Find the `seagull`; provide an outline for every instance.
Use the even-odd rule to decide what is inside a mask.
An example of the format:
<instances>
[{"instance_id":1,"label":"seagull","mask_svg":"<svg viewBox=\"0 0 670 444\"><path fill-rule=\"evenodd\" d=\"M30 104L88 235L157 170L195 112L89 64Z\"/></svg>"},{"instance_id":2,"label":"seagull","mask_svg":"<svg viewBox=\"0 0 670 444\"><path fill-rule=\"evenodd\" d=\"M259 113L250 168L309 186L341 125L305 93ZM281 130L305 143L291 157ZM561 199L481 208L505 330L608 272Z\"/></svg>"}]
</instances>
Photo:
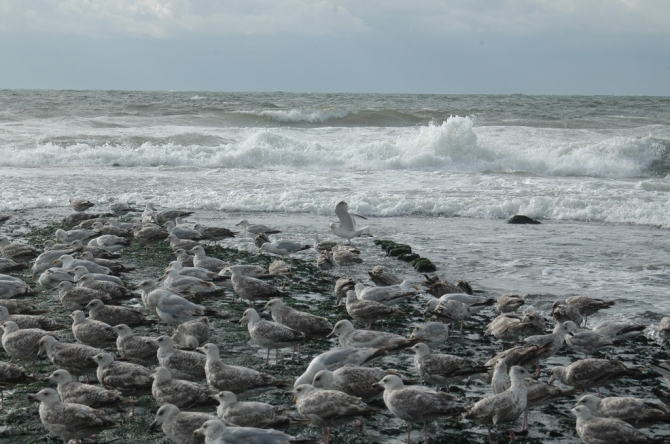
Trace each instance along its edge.
<instances>
[{"instance_id":1,"label":"seagull","mask_svg":"<svg viewBox=\"0 0 670 444\"><path fill-rule=\"evenodd\" d=\"M602 443L615 444L625 444L658 443L663 442L653 438L645 433L638 430L626 422L613 418L603 418L595 417L590 409L584 405L580 405L570 410L577 417L576 426L576 430L578 435L585 444L598 444Z\"/></svg>"},{"instance_id":2,"label":"seagull","mask_svg":"<svg viewBox=\"0 0 670 444\"><path fill-rule=\"evenodd\" d=\"M169 404L165 404L158 409L155 419L149 427L150 432L160 426L167 439L174 443L193 444L205 442L193 436L194 431L201 427L206 421L218 419L215 415L198 412L182 412L175 405Z\"/></svg>"},{"instance_id":3,"label":"seagull","mask_svg":"<svg viewBox=\"0 0 670 444\"><path fill-rule=\"evenodd\" d=\"M282 432L271 429L264 429L252 427L228 427L220 419L207 420L200 428L193 432L193 436L200 438L204 437L205 443L212 444L237 444L248 443L271 444L283 444L291 442L292 437Z\"/></svg>"},{"instance_id":4,"label":"seagull","mask_svg":"<svg viewBox=\"0 0 670 444\"><path fill-rule=\"evenodd\" d=\"M216 405L216 400L212 397L217 393L207 387L194 382L178 379L173 379L169 368L158 366L153 373L152 395L158 405L172 404L180 408L189 408Z\"/></svg>"},{"instance_id":5,"label":"seagull","mask_svg":"<svg viewBox=\"0 0 670 444\"><path fill-rule=\"evenodd\" d=\"M103 407L117 406L124 403L120 392L116 390L109 390L99 386L86 384L74 381L72 376L66 369L60 369L55 371L44 380L46 382L52 382L57 384L57 390L62 402L81 404L96 408Z\"/></svg>"},{"instance_id":6,"label":"seagull","mask_svg":"<svg viewBox=\"0 0 670 444\"><path fill-rule=\"evenodd\" d=\"M69 201L70 206L77 212L83 212L92 207L96 205L93 203L86 199L82 198L78 198L74 197L76 198L71 198Z\"/></svg>"},{"instance_id":7,"label":"seagull","mask_svg":"<svg viewBox=\"0 0 670 444\"><path fill-rule=\"evenodd\" d=\"M411 444L411 423L423 423L424 437L424 443L428 444L427 422L438 417L449 417L460 416L463 411L462 407L456 407L455 403L457 399L454 395L432 391L426 387L416 386L404 386L402 379L395 375L388 375L372 386L384 387L383 399L386 406L393 415L407 422L407 444Z\"/></svg>"},{"instance_id":8,"label":"seagull","mask_svg":"<svg viewBox=\"0 0 670 444\"><path fill-rule=\"evenodd\" d=\"M349 421L358 416L373 416L377 411L367 406L360 398L351 396L339 391L318 389L308 384L300 384L292 392L296 399L297 408L301 415L317 426L323 429L324 444L328 444L332 427Z\"/></svg>"},{"instance_id":9,"label":"seagull","mask_svg":"<svg viewBox=\"0 0 670 444\"><path fill-rule=\"evenodd\" d=\"M281 231L269 227L264 225L258 224L250 224L248 220L243 220L235 225L237 226L242 226L247 233L255 235L263 233L266 234L274 234L281 233Z\"/></svg>"},{"instance_id":10,"label":"seagull","mask_svg":"<svg viewBox=\"0 0 670 444\"><path fill-rule=\"evenodd\" d=\"M610 397L601 399L593 395L583 395L575 406L584 405L590 409L594 416L611 418L615 418L626 422L636 427L653 424L657 422L670 422L670 410L667 406L655 403L642 399L631 397Z\"/></svg>"},{"instance_id":11,"label":"seagull","mask_svg":"<svg viewBox=\"0 0 670 444\"><path fill-rule=\"evenodd\" d=\"M266 429L277 427L283 427L302 424L305 421L293 419L284 407L280 407L261 402L238 401L234 393L227 391L223 391L213 396L220 404L217 408L217 415L223 420L228 421L241 427L256 427Z\"/></svg>"},{"instance_id":12,"label":"seagull","mask_svg":"<svg viewBox=\"0 0 670 444\"><path fill-rule=\"evenodd\" d=\"M303 343L306 339L305 334L302 332L278 323L260 319L259 315L254 308L247 308L239 322L241 323L248 322L248 331L252 341L262 347L267 349L267 352L265 364L267 365L269 361L270 352L273 348L276 352L275 359L275 365L278 365L278 359L279 349L297 345Z\"/></svg>"},{"instance_id":13,"label":"seagull","mask_svg":"<svg viewBox=\"0 0 670 444\"><path fill-rule=\"evenodd\" d=\"M349 212L349 207L347 203L342 201L336 205L335 212L339 219L339 224L335 223L331 223L330 226L331 231L337 236L342 238L347 239L349 245L351 243L351 239L360 236L364 231L368 230L368 226L361 229L357 229L355 220L353 216L359 217L363 219L367 219L365 217L355 214Z\"/></svg>"},{"instance_id":14,"label":"seagull","mask_svg":"<svg viewBox=\"0 0 670 444\"><path fill-rule=\"evenodd\" d=\"M40 419L45 428L62 439L65 444L73 439L77 440L87 438L109 428L117 426L108 415L101 410L97 410L85 405L61 402L56 390L46 388L36 394L28 395L30 399L41 401L39 412Z\"/></svg>"},{"instance_id":15,"label":"seagull","mask_svg":"<svg viewBox=\"0 0 670 444\"><path fill-rule=\"evenodd\" d=\"M266 251L266 252L282 256L288 256L295 253L312 248L312 246L310 245L292 241L274 241L262 244L258 251Z\"/></svg>"}]
</instances>

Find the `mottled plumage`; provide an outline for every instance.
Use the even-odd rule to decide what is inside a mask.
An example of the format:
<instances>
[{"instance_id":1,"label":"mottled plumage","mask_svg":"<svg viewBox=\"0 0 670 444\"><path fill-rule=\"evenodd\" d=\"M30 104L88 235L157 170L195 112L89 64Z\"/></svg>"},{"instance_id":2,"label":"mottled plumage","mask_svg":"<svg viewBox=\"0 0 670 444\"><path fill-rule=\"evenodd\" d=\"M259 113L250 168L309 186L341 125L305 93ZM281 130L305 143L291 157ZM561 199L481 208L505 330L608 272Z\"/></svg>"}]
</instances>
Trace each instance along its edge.
<instances>
[{"instance_id":1,"label":"mottled plumage","mask_svg":"<svg viewBox=\"0 0 670 444\"><path fill-rule=\"evenodd\" d=\"M103 351L103 350L83 344L58 342L53 336L44 336L39 343L39 356L44 358L45 354L56 368L67 370L71 374L75 376L89 375L95 372L97 365L89 359Z\"/></svg>"},{"instance_id":2,"label":"mottled plumage","mask_svg":"<svg viewBox=\"0 0 670 444\"><path fill-rule=\"evenodd\" d=\"M109 390L102 387L78 382L73 380L72 376L66 369L59 369L54 372L44 380L57 384L57 390L62 402L81 404L96 408L119 405L124 403L120 392L116 390Z\"/></svg>"},{"instance_id":3,"label":"mottled plumage","mask_svg":"<svg viewBox=\"0 0 670 444\"><path fill-rule=\"evenodd\" d=\"M216 400L212 397L217 393L209 388L194 382L178 379L173 379L169 369L160 365L154 371L153 375L152 394L154 398L159 405L172 404L180 408L191 408L197 406L216 405Z\"/></svg>"},{"instance_id":4,"label":"mottled plumage","mask_svg":"<svg viewBox=\"0 0 670 444\"><path fill-rule=\"evenodd\" d=\"M205 368L206 358L203 354L191 351L175 349L171 338L167 336L162 336L154 340L155 344L158 345L157 358L160 365L168 369L174 379L184 379L196 381L201 380L205 378Z\"/></svg>"}]
</instances>

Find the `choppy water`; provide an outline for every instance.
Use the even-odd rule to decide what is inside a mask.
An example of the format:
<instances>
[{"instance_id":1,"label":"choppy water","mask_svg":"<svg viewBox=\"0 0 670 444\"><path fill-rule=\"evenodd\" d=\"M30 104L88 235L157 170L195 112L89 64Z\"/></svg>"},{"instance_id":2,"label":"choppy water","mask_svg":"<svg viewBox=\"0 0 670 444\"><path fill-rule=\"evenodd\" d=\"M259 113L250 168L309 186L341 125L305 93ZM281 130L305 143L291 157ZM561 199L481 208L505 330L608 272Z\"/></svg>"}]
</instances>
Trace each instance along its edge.
<instances>
[{"instance_id":1,"label":"choppy water","mask_svg":"<svg viewBox=\"0 0 670 444\"><path fill-rule=\"evenodd\" d=\"M0 91L0 211L64 206L74 194L103 203L112 195L139 205L151 200L159 205L205 210L232 222L239 211L280 224L303 224L311 229L293 232L286 226L286 237L328 233L327 226L337 201L346 200L357 213L372 217L373 233L406 241L436 261L445 276L466 278L493 290L564 294L584 292L598 296L645 303L622 305L623 313L645 316L649 303L670 311L667 288L669 259L666 239L670 225L670 97L585 97L301 94L265 93L36 91ZM544 220L541 226L523 229L503 225L504 219L519 213Z\"/></svg>"}]
</instances>

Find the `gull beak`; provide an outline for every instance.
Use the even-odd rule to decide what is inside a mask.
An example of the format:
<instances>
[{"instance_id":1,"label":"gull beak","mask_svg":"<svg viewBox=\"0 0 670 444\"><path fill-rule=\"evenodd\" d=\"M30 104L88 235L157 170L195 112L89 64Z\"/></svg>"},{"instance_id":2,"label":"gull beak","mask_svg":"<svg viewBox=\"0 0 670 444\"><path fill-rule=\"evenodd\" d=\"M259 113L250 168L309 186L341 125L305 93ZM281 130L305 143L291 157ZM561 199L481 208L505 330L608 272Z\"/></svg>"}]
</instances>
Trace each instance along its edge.
<instances>
[{"instance_id":1,"label":"gull beak","mask_svg":"<svg viewBox=\"0 0 670 444\"><path fill-rule=\"evenodd\" d=\"M158 428L158 425L156 421L155 420L150 424L149 429L152 433L153 432Z\"/></svg>"},{"instance_id":2,"label":"gull beak","mask_svg":"<svg viewBox=\"0 0 670 444\"><path fill-rule=\"evenodd\" d=\"M39 401L36 396L36 394L30 394L29 393L28 398L31 402L39 402Z\"/></svg>"},{"instance_id":3,"label":"gull beak","mask_svg":"<svg viewBox=\"0 0 670 444\"><path fill-rule=\"evenodd\" d=\"M330 338L334 336L335 334L335 332L333 331L327 335L326 338Z\"/></svg>"},{"instance_id":4,"label":"gull beak","mask_svg":"<svg viewBox=\"0 0 670 444\"><path fill-rule=\"evenodd\" d=\"M378 383L373 383L371 387L376 389L381 388L383 387Z\"/></svg>"},{"instance_id":5,"label":"gull beak","mask_svg":"<svg viewBox=\"0 0 670 444\"><path fill-rule=\"evenodd\" d=\"M415 285L414 285L413 288L418 291L421 289L417 286Z\"/></svg>"}]
</instances>

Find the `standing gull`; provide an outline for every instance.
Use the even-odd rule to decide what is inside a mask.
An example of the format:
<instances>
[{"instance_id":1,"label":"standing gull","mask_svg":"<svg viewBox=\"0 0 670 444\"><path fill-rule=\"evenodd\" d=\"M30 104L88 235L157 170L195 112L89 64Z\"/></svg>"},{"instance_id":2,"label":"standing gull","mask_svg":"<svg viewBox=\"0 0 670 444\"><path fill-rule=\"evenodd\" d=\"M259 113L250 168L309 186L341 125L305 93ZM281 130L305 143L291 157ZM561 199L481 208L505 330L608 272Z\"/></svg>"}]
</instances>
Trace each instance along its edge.
<instances>
[{"instance_id":1,"label":"standing gull","mask_svg":"<svg viewBox=\"0 0 670 444\"><path fill-rule=\"evenodd\" d=\"M616 341L620 341L627 340L642 334L646 327L646 326L629 321L624 320L620 321L612 320L605 320L600 322L593 327L593 331L604 336L607 336Z\"/></svg>"},{"instance_id":2,"label":"standing gull","mask_svg":"<svg viewBox=\"0 0 670 444\"><path fill-rule=\"evenodd\" d=\"M320 390L308 384L300 384L292 391L296 398L296 402L297 408L301 415L317 426L323 429L324 444L328 444L332 427L348 422L356 417L363 416L373 416L377 411L369 407L360 399L335 390Z\"/></svg>"},{"instance_id":3,"label":"standing gull","mask_svg":"<svg viewBox=\"0 0 670 444\"><path fill-rule=\"evenodd\" d=\"M312 384L314 387L329 390L335 390L343 392L349 395L359 397L367 402L379 396L383 391L383 387L373 386L388 374L397 374L391 370L386 370L376 367L362 367L351 364L348 364L334 371L324 370L319 371L314 377Z\"/></svg>"},{"instance_id":4,"label":"standing gull","mask_svg":"<svg viewBox=\"0 0 670 444\"><path fill-rule=\"evenodd\" d=\"M368 274L372 282L377 286L388 286L401 284L404 281L390 272L386 267L380 266L375 266Z\"/></svg>"},{"instance_id":5,"label":"standing gull","mask_svg":"<svg viewBox=\"0 0 670 444\"><path fill-rule=\"evenodd\" d=\"M645 426L659 422L670 423L670 409L664 405L637 398L629 397L610 397L601 399L593 395L584 395L579 400L576 405L584 405L590 409L594 416L611 418L615 418L626 422L635 427Z\"/></svg>"},{"instance_id":6,"label":"standing gull","mask_svg":"<svg viewBox=\"0 0 670 444\"><path fill-rule=\"evenodd\" d=\"M162 336L154 340L155 344L159 347L157 353L159 365L168 369L174 379L185 379L195 381L200 380L205 378L205 371L206 357L200 353L176 349L173 346L173 342L171 338L167 336Z\"/></svg>"},{"instance_id":7,"label":"standing gull","mask_svg":"<svg viewBox=\"0 0 670 444\"><path fill-rule=\"evenodd\" d=\"M0 324L1 324L7 321L12 321L16 323L20 329L32 328L36 328L48 331L53 331L67 329L67 325L60 324L49 317L42 315L32 315L16 314L10 315L8 310L5 306L0 306Z\"/></svg>"},{"instance_id":8,"label":"standing gull","mask_svg":"<svg viewBox=\"0 0 670 444\"><path fill-rule=\"evenodd\" d=\"M212 397L217 393L203 385L193 382L172 378L170 370L162 366L158 366L154 371L153 375L152 394L158 405L173 404L180 408L190 408L200 406L216 405L216 400Z\"/></svg>"},{"instance_id":9,"label":"standing gull","mask_svg":"<svg viewBox=\"0 0 670 444\"><path fill-rule=\"evenodd\" d=\"M331 323L326 318L297 310L284 304L280 299L272 299L266 303L263 310L270 312L274 321L293 329L303 332L306 337L323 337L329 334L333 327Z\"/></svg>"},{"instance_id":10,"label":"standing gull","mask_svg":"<svg viewBox=\"0 0 670 444\"><path fill-rule=\"evenodd\" d=\"M513 366L509 373L511 382L510 388L499 394L487 397L480 400L474 404L466 407L466 411L463 415L463 419L468 419L482 425L487 425L489 430L489 442L493 443L491 435L491 429L495 426L514 422L526 410L527 404L527 389L524 378L532 376L523 367L517 366Z\"/></svg>"},{"instance_id":11,"label":"standing gull","mask_svg":"<svg viewBox=\"0 0 670 444\"><path fill-rule=\"evenodd\" d=\"M31 246L20 242L11 242L8 238L3 236L4 237L0 237L0 252L4 258L10 259L16 262L23 263L39 256L40 252Z\"/></svg>"},{"instance_id":12,"label":"standing gull","mask_svg":"<svg viewBox=\"0 0 670 444\"><path fill-rule=\"evenodd\" d=\"M447 393L435 392L425 387L417 386L404 386L403 382L398 376L389 375L380 380L376 385L384 388L383 398L385 404L393 415L407 422L407 444L411 444L411 423L423 423L424 437L424 443L428 444L427 422L439 417L453 417L462 414L463 408L455 406L456 397Z\"/></svg>"},{"instance_id":13,"label":"standing gull","mask_svg":"<svg viewBox=\"0 0 670 444\"><path fill-rule=\"evenodd\" d=\"M90 318L86 318L84 312L76 309L71 315L73 320L72 329L73 335L77 341L91 346L104 348L108 346L112 345L116 342L117 336L110 325Z\"/></svg>"},{"instance_id":14,"label":"standing gull","mask_svg":"<svg viewBox=\"0 0 670 444\"><path fill-rule=\"evenodd\" d=\"M274 254L282 256L288 256L295 253L312 248L312 246L310 245L292 241L274 241L265 243L259 248L259 252L263 251Z\"/></svg>"},{"instance_id":15,"label":"standing gull","mask_svg":"<svg viewBox=\"0 0 670 444\"><path fill-rule=\"evenodd\" d=\"M116 406L124 403L120 392L116 390L109 390L99 386L86 384L74 381L72 376L66 369L59 369L54 372L45 379L45 382L57 383L57 390L61 400L67 403L74 403L86 405L94 408Z\"/></svg>"},{"instance_id":16,"label":"standing gull","mask_svg":"<svg viewBox=\"0 0 670 444\"><path fill-rule=\"evenodd\" d=\"M274 234L281 233L281 231L269 227L261 224L250 224L247 220L243 220L235 225L237 226L242 226L247 233L255 235L263 233L268 234Z\"/></svg>"},{"instance_id":17,"label":"standing gull","mask_svg":"<svg viewBox=\"0 0 670 444\"><path fill-rule=\"evenodd\" d=\"M293 425L298 425L303 422L292 418L284 407L279 407L260 402L238 401L234 393L227 391L223 391L212 397L220 403L217 409L217 415L222 419L236 425L243 427L273 428L278 427L285 427Z\"/></svg>"},{"instance_id":18,"label":"standing gull","mask_svg":"<svg viewBox=\"0 0 670 444\"><path fill-rule=\"evenodd\" d=\"M409 349L415 352L414 363L416 369L421 378L427 382L436 385L436 389L444 385L449 392L449 385L453 383L462 381L469 378L477 377L488 372L488 368L479 364L475 361L457 356L444 354L432 354L427 344L419 343Z\"/></svg>"},{"instance_id":19,"label":"standing gull","mask_svg":"<svg viewBox=\"0 0 670 444\"><path fill-rule=\"evenodd\" d=\"M62 281L57 287L59 294L59 298L62 306L72 310L78 310L84 308L91 300L96 299L109 303L113 300L108 293L97 290L84 287L74 287L72 283L67 281Z\"/></svg>"},{"instance_id":20,"label":"standing gull","mask_svg":"<svg viewBox=\"0 0 670 444\"><path fill-rule=\"evenodd\" d=\"M96 204L84 198L80 198L74 197L69 200L70 205L75 211L79 212L83 212L92 207Z\"/></svg>"},{"instance_id":21,"label":"standing gull","mask_svg":"<svg viewBox=\"0 0 670 444\"><path fill-rule=\"evenodd\" d=\"M155 419L150 425L149 429L154 430L159 426L167 438L172 442L178 444L203 444L204 440L200 437L193 436L194 431L201 427L207 421L218 418L214 415L198 412L182 412L175 405L167 404L160 407L157 412Z\"/></svg>"},{"instance_id":22,"label":"standing gull","mask_svg":"<svg viewBox=\"0 0 670 444\"><path fill-rule=\"evenodd\" d=\"M197 349L206 354L207 358L205 369L207 382L215 389L230 391L238 395L249 395L254 394L250 391L267 390L276 387L285 387L288 382L279 380L272 376L246 367L228 365L222 362L219 355L219 350L217 346L213 344L206 344Z\"/></svg>"},{"instance_id":23,"label":"standing gull","mask_svg":"<svg viewBox=\"0 0 670 444\"><path fill-rule=\"evenodd\" d=\"M445 343L448 340L450 331L449 326L450 325L439 322L430 322L415 326L413 331L411 334L409 339L424 342L430 345L433 344L437 345Z\"/></svg>"},{"instance_id":24,"label":"standing gull","mask_svg":"<svg viewBox=\"0 0 670 444\"><path fill-rule=\"evenodd\" d=\"M640 369L636 368L627 368L622 362L617 360L599 359L590 358L574 362L567 367L561 366L554 367L551 371L550 385L553 381L558 380L564 384L581 389L585 391L591 388L597 388L600 395L599 387L610 384L615 380L624 377L638 376L642 373Z\"/></svg>"},{"instance_id":25,"label":"standing gull","mask_svg":"<svg viewBox=\"0 0 670 444\"><path fill-rule=\"evenodd\" d=\"M367 329L370 329L372 324L382 319L393 317L405 316L405 313L399 310L374 301L358 300L355 291L351 290L347 292L346 309L349 315L355 320L365 325Z\"/></svg>"},{"instance_id":26,"label":"standing gull","mask_svg":"<svg viewBox=\"0 0 670 444\"><path fill-rule=\"evenodd\" d=\"M86 405L61 402L56 391L48 388L28 397L41 402L39 409L40 419L45 428L62 439L64 444L73 439L77 440L90 437L106 429L117 426L104 411L94 409Z\"/></svg>"},{"instance_id":27,"label":"standing gull","mask_svg":"<svg viewBox=\"0 0 670 444\"><path fill-rule=\"evenodd\" d=\"M350 245L352 239L359 236L369 228L367 226L361 229L357 229L355 220L353 216L359 217L365 219L364 217L354 214L349 212L349 207L347 203L342 201L336 205L335 212L339 220L339 224L335 223L331 223L330 226L331 231L337 236L346 239Z\"/></svg>"},{"instance_id":28,"label":"standing gull","mask_svg":"<svg viewBox=\"0 0 670 444\"><path fill-rule=\"evenodd\" d=\"M243 275L239 266L232 266L230 269L232 273L231 277L231 281L234 291L243 299L247 300L251 307L255 301L272 299L273 298L287 296L287 293L281 291L271 284L255 278Z\"/></svg>"},{"instance_id":29,"label":"standing gull","mask_svg":"<svg viewBox=\"0 0 670 444\"><path fill-rule=\"evenodd\" d=\"M391 333L371 330L356 330L351 322L347 320L340 320L335 325L332 331L327 337L339 336L338 337L340 347L371 348L384 348L388 351L394 350L401 350L410 347L416 343L416 340L409 340L403 336Z\"/></svg>"},{"instance_id":30,"label":"standing gull","mask_svg":"<svg viewBox=\"0 0 670 444\"><path fill-rule=\"evenodd\" d=\"M20 329L14 321L5 321L2 326L4 331L2 338L2 345L8 355L12 358L24 361L28 361L32 363L32 376L36 376L35 362L38 357L40 339L53 333L48 332L43 330L34 328L24 329Z\"/></svg>"},{"instance_id":31,"label":"standing gull","mask_svg":"<svg viewBox=\"0 0 670 444\"><path fill-rule=\"evenodd\" d=\"M576 431L581 440L586 444L630 444L653 443L659 443L664 441L657 440L638 430L626 422L613 418L605 418L595 417L589 408L584 405L580 405L570 410L577 417L576 426Z\"/></svg>"},{"instance_id":32,"label":"standing gull","mask_svg":"<svg viewBox=\"0 0 670 444\"><path fill-rule=\"evenodd\" d=\"M83 344L60 342L51 336L45 336L40 339L38 356L41 358L47 357L56 368L65 370L74 376L87 376L95 372L97 365L90 360L91 357L103 352L103 350Z\"/></svg>"},{"instance_id":33,"label":"standing gull","mask_svg":"<svg viewBox=\"0 0 670 444\"><path fill-rule=\"evenodd\" d=\"M279 349L298 345L305 341L305 334L281 324L274 322L262 320L254 308L249 308L244 313L239 323L248 322L248 331L252 341L262 347L267 349L267 352L265 364L268 365L270 352L273 348L276 352L275 357L275 365L278 364Z\"/></svg>"},{"instance_id":34,"label":"standing gull","mask_svg":"<svg viewBox=\"0 0 670 444\"><path fill-rule=\"evenodd\" d=\"M203 247L199 245L188 251L194 254L194 266L197 267L203 268L215 273L218 273L225 268L229 267L230 263L214 257L207 256Z\"/></svg>"},{"instance_id":35,"label":"standing gull","mask_svg":"<svg viewBox=\"0 0 670 444\"><path fill-rule=\"evenodd\" d=\"M120 324L112 327L113 331L117 333L118 337L116 341L117 349L121 357L131 362L145 366L149 366L158 363L157 355L158 347L152 338L143 336L134 336L131 329L126 324Z\"/></svg>"},{"instance_id":36,"label":"standing gull","mask_svg":"<svg viewBox=\"0 0 670 444\"><path fill-rule=\"evenodd\" d=\"M115 389L128 396L149 394L151 392L152 384L152 378L151 371L143 366L131 363L115 361L113 355L104 352L89 358L99 365L96 373L98 380L103 387L110 389ZM134 415L134 401L132 410L131 415Z\"/></svg>"},{"instance_id":37,"label":"standing gull","mask_svg":"<svg viewBox=\"0 0 670 444\"><path fill-rule=\"evenodd\" d=\"M113 326L120 324L125 324L129 326L143 326L155 324L155 321L150 320L142 313L134 309L122 306L108 306L98 299L93 299L86 305L85 309L89 311L89 317L94 320L100 321Z\"/></svg>"}]
</instances>

